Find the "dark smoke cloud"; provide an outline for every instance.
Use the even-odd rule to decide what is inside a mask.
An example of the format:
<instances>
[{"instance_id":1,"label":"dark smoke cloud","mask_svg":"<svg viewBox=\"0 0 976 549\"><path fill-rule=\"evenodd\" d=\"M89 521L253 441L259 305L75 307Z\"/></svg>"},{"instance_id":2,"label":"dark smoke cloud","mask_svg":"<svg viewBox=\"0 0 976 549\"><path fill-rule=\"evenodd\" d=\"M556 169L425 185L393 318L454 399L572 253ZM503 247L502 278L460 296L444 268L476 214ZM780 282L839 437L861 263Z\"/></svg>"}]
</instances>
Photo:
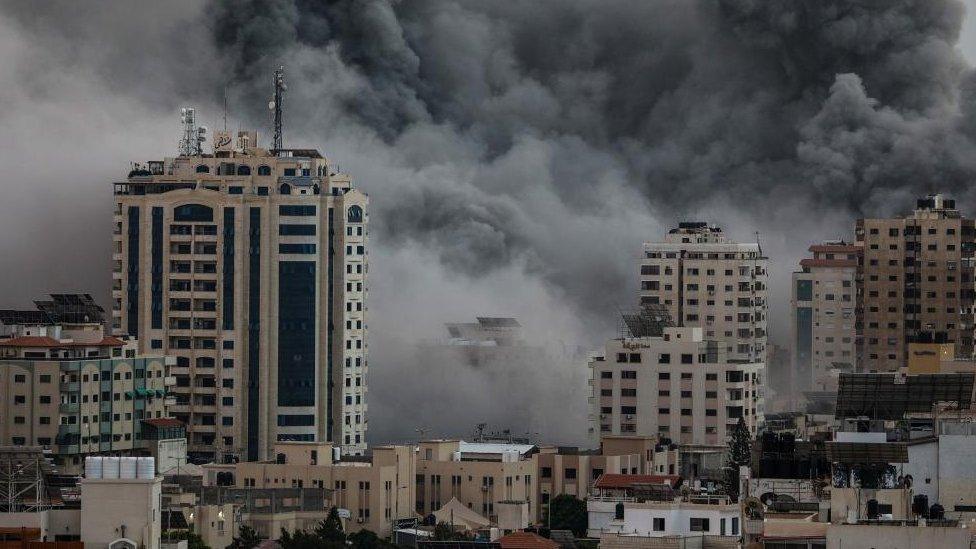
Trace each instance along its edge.
<instances>
[{"instance_id":1,"label":"dark smoke cloud","mask_svg":"<svg viewBox=\"0 0 976 549\"><path fill-rule=\"evenodd\" d=\"M976 79L956 48L964 9L958 0L514 0L500 3L471 0L281 0L132 5L96 10L69 2L0 4L1 77L0 121L30 138L30 147L7 132L0 140L5 175L14 192L0 206L6 234L26 231L26 239L8 239L0 250L15 263L8 299L70 285L102 289L108 285L107 181L122 176L127 162L173 152L178 105L193 102L215 121L226 92L233 122L267 129L267 102L272 68L286 66L286 144L319 146L370 193L373 198L371 428L377 439L398 437L418 426L460 433L484 417L514 426L520 418L472 408L446 417L425 408L423 367L404 362L402 349L440 334L442 322L486 314L517 315L538 344L595 344L613 332L615 310L635 303L635 259L642 240L655 238L681 218L703 218L724 224L737 239L760 237L773 262L773 339L784 340L789 273L808 244L820 238L849 238L854 217L904 212L918 193L951 192L971 214L976 205L969 183L976 172ZM456 385L469 388L470 402L492 402L506 409L506 385L485 386L480 375L457 368ZM45 219L23 214L42 191L72 198L66 205L49 205ZM33 237L74 260L71 276L26 241ZM571 402L584 402L585 386L576 382L542 388ZM45 157L61 160L39 168L34 142L65 136ZM573 379L580 365L567 364L544 369L549 377ZM86 234L77 227L105 226L105 234ZM47 273L29 277L31 265L43 265ZM549 430L571 441L571 428Z\"/></svg>"}]
</instances>

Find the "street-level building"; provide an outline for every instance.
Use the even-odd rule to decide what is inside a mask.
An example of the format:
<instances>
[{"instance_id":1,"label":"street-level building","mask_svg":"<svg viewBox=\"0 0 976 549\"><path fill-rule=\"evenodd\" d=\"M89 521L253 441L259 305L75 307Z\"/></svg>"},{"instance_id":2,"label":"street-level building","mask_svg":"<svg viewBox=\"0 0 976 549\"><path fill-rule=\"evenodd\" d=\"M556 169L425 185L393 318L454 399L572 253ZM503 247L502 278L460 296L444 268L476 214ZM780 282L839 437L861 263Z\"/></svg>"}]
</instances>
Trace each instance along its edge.
<instances>
[{"instance_id":1,"label":"street-level building","mask_svg":"<svg viewBox=\"0 0 976 549\"><path fill-rule=\"evenodd\" d=\"M899 218L859 219L856 226L856 242L864 252L858 274L858 294L862 301L857 310L859 371L893 371L907 365L909 343L951 343L956 347L955 356L972 357L976 291L973 286L974 274L973 259L976 248L976 230L973 219L964 218L952 200L940 195L931 195L917 201L917 207L911 215Z\"/></svg>"},{"instance_id":2,"label":"street-level building","mask_svg":"<svg viewBox=\"0 0 976 549\"><path fill-rule=\"evenodd\" d=\"M722 445L739 419L743 419L751 433L755 434L763 418L763 364L728 361L724 346L703 340L702 328L666 326L656 335L608 340L603 355L594 357L589 363L591 371L591 430L600 435L625 435L658 436L682 445Z\"/></svg>"},{"instance_id":3,"label":"street-level building","mask_svg":"<svg viewBox=\"0 0 976 549\"><path fill-rule=\"evenodd\" d=\"M367 528L382 537L390 536L395 520L414 517L416 468L413 446L393 446L371 447L371 456L345 456L335 460L338 448L329 443L279 442L274 445L272 459L260 462L243 462L228 466L219 466L213 470L232 473L234 485L240 488L315 488L333 490L331 504L348 512L347 529L352 532ZM279 532L267 532L275 538Z\"/></svg>"},{"instance_id":4,"label":"street-level building","mask_svg":"<svg viewBox=\"0 0 976 549\"><path fill-rule=\"evenodd\" d=\"M113 330L139 339L140 351L176 356L173 415L187 425L190 453L194 458L222 461L267 459L275 443L286 441L332 441L346 453L360 453L366 448L367 376L366 302L368 198L315 149L264 150L256 147L256 133L243 131L234 142L229 134L219 134L214 154L193 153L152 161L131 171L125 181L114 183Z\"/></svg>"}]
</instances>

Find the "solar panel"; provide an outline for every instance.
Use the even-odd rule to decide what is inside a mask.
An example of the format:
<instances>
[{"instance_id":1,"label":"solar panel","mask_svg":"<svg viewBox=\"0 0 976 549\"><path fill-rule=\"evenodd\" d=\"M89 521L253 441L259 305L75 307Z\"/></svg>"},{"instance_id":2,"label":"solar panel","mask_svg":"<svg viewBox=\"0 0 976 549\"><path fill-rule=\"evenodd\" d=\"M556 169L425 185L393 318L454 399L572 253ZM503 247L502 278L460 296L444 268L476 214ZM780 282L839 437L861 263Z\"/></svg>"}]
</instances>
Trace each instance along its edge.
<instances>
[{"instance_id":1,"label":"solar panel","mask_svg":"<svg viewBox=\"0 0 976 549\"><path fill-rule=\"evenodd\" d=\"M903 376L892 373L857 374L845 373L840 374L835 418L867 417L874 419L902 419L906 413L930 413L937 402L956 402L959 410L971 408L975 373L960 373L923 374Z\"/></svg>"}]
</instances>

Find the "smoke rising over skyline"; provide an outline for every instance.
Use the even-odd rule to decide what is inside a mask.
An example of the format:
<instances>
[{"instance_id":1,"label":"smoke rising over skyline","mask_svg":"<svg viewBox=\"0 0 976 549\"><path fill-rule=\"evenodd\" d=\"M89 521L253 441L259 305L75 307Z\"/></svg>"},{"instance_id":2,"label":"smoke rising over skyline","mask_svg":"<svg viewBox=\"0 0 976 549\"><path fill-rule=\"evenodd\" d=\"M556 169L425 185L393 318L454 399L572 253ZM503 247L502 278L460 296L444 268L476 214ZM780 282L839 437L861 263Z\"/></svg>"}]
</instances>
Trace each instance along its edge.
<instances>
[{"instance_id":1,"label":"smoke rising over skyline","mask_svg":"<svg viewBox=\"0 0 976 549\"><path fill-rule=\"evenodd\" d=\"M520 386L486 384L479 374L458 370L456 380L442 378L449 368L408 361L402 349L440 335L443 322L469 319L475 314L517 316L538 344L593 347L612 334L617 309L636 303L636 260L641 241L658 238L680 219L703 219L722 225L738 240L759 239L774 265L771 279L773 342L785 340L789 273L810 243L823 238L850 238L857 215L887 215L908 210L919 193L951 192L965 213L976 216L976 77L957 46L965 13L956 0L822 1L695 0L609 1L340 0L329 2L285 1L126 3L95 11L72 2L0 3L1 105L0 159L7 193L0 206L7 279L2 297L12 307L49 291L91 291L108 306L111 181L123 178L130 162L176 154L179 106L194 104L211 127L219 126L225 92L233 125L257 128L269 140L267 105L273 68L285 65L285 145L318 147L371 195L373 211L370 312L371 440L402 437L420 426L446 435L467 433L483 416L476 410L449 416L424 410L425 385L456 383L460 401L483 402L483 394L516 401L546 390L541 407L580 401L569 417L586 405L577 364L550 365ZM546 434L559 441L578 441L582 434L548 424Z\"/></svg>"}]
</instances>

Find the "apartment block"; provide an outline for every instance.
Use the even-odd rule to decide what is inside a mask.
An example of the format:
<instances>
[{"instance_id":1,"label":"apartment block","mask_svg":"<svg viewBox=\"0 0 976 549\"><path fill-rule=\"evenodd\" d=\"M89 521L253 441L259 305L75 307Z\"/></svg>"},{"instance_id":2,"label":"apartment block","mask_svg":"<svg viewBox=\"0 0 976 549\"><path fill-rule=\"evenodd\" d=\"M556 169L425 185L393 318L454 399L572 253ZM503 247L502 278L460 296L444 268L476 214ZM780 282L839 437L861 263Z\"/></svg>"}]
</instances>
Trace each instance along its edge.
<instances>
[{"instance_id":1,"label":"apartment block","mask_svg":"<svg viewBox=\"0 0 976 549\"><path fill-rule=\"evenodd\" d=\"M539 520L544 520L550 500L558 495L567 494L583 500L591 494L596 480L606 473L621 474L642 474L651 471L657 437L635 436L605 436L600 439L600 448L591 450L587 450L571 447L542 446L536 458L538 470L537 492L534 499L539 502Z\"/></svg>"},{"instance_id":2,"label":"apartment block","mask_svg":"<svg viewBox=\"0 0 976 549\"><path fill-rule=\"evenodd\" d=\"M215 471L230 467L236 486L243 488L322 488L332 490L332 505L351 512L346 522L349 533L367 528L382 537L390 536L395 519L412 518L415 498L414 482L417 471L414 456L414 448L410 446L380 446L371 448L372 456L339 456L332 450L340 448L329 443L281 442L274 444L272 460L257 462L244 462L228 466L216 466ZM279 532L269 532L265 534L276 537Z\"/></svg>"},{"instance_id":3,"label":"apartment block","mask_svg":"<svg viewBox=\"0 0 976 549\"><path fill-rule=\"evenodd\" d=\"M360 454L366 448L367 380L366 280L368 269L368 198L314 149L257 149L257 133L242 130L234 141L229 133L218 131L214 153L195 152L135 166L125 181L114 184L113 331L139 339L140 351L176 356L173 416L187 424L190 457L201 460L267 460L277 441L333 442L347 453Z\"/></svg>"},{"instance_id":4,"label":"apartment block","mask_svg":"<svg viewBox=\"0 0 976 549\"><path fill-rule=\"evenodd\" d=\"M727 436L741 417L751 431L755 433L763 418L763 385L764 365L760 362L743 363L728 360L725 346L704 339L702 327L659 326L658 331L607 341L604 355L595 357L588 363L591 370L591 431L595 436L618 435L658 436L682 445L724 445Z\"/></svg>"},{"instance_id":5,"label":"apartment block","mask_svg":"<svg viewBox=\"0 0 976 549\"><path fill-rule=\"evenodd\" d=\"M791 353L793 394L803 391L837 391L837 374L855 370L856 342L857 270L862 248L842 241L829 241L809 247L811 257L800 260L800 270L792 273L791 316Z\"/></svg>"},{"instance_id":6,"label":"apartment block","mask_svg":"<svg viewBox=\"0 0 976 549\"><path fill-rule=\"evenodd\" d=\"M952 200L940 195L931 195L918 201L912 215L900 218L860 219L856 225L856 242L864 251L858 275L858 295L863 299L857 310L857 339L860 371L892 371L906 365L909 343L954 343L956 356L967 357L973 354L974 277L973 260L976 237L973 220L964 218Z\"/></svg>"},{"instance_id":7,"label":"apartment block","mask_svg":"<svg viewBox=\"0 0 976 549\"><path fill-rule=\"evenodd\" d=\"M418 515L425 516L437 511L454 499L493 524L503 522L503 509L511 506L524 507L526 517L538 517L537 484L537 447L529 444L483 443L452 440L421 441L418 449L416 469L416 495L415 510Z\"/></svg>"},{"instance_id":8,"label":"apartment block","mask_svg":"<svg viewBox=\"0 0 976 549\"><path fill-rule=\"evenodd\" d=\"M730 361L748 363L765 362L767 335L767 259L757 243L742 244L731 241L721 229L701 222L684 222L667 234L663 242L644 242L640 265L640 305L657 304L665 306L678 326L700 327L706 340L720 342Z\"/></svg>"},{"instance_id":9,"label":"apartment block","mask_svg":"<svg viewBox=\"0 0 976 549\"><path fill-rule=\"evenodd\" d=\"M157 442L144 422L168 417L169 389L174 380L166 376L167 360L164 356L124 356L125 342L104 334L100 323L102 311L89 297L58 293L51 302L37 302L43 306L36 311L0 311L0 321L6 337L0 338L0 445L41 447L51 452L60 470L68 473L81 471L84 456L107 453L128 455L151 453Z\"/></svg>"}]
</instances>

